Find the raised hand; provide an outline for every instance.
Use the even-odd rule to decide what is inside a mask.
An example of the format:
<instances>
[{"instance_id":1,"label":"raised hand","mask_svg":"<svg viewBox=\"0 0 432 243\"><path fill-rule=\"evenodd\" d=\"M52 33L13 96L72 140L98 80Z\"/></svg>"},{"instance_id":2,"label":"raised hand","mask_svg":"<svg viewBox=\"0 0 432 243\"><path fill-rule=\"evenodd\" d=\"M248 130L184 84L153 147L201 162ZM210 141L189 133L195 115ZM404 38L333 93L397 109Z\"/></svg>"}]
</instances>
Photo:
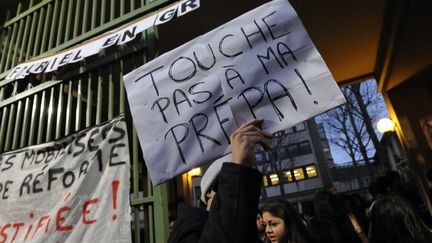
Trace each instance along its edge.
<instances>
[{"instance_id":1,"label":"raised hand","mask_svg":"<svg viewBox=\"0 0 432 243\"><path fill-rule=\"evenodd\" d=\"M239 164L246 165L250 165L255 162L255 155L254 146L259 143L267 148L271 148L270 140L272 135L264 132L258 127L263 121L263 119L255 119L251 121L246 123L245 123L232 133L230 137L231 143L232 159L234 163Z\"/></svg>"}]
</instances>

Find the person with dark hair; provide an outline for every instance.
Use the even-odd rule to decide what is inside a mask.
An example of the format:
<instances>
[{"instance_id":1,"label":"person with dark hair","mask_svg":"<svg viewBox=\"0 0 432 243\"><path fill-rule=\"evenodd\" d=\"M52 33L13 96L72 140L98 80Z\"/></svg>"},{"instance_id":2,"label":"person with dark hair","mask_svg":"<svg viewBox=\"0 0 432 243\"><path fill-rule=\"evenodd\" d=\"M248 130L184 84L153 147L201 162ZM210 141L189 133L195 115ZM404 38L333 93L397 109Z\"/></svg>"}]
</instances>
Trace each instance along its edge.
<instances>
[{"instance_id":1,"label":"person with dark hair","mask_svg":"<svg viewBox=\"0 0 432 243\"><path fill-rule=\"evenodd\" d=\"M400 197L395 195L388 195L377 200L371 205L370 226L370 243L428 243L432 242L432 232L418 216L412 208L409 203L408 203Z\"/></svg>"},{"instance_id":2,"label":"person with dark hair","mask_svg":"<svg viewBox=\"0 0 432 243\"><path fill-rule=\"evenodd\" d=\"M365 231L361 226L354 214L350 211L338 196L328 191L318 191L315 195L314 203L315 205L315 218L311 223L313 231L320 236L320 242L329 243L367 243L368 241Z\"/></svg>"},{"instance_id":3,"label":"person with dark hair","mask_svg":"<svg viewBox=\"0 0 432 243\"><path fill-rule=\"evenodd\" d=\"M301 217L306 223L310 228L311 224L311 221L314 220L315 214L314 206L312 201L305 201L307 202L303 202L302 207L302 212L300 215Z\"/></svg>"},{"instance_id":4,"label":"person with dark hair","mask_svg":"<svg viewBox=\"0 0 432 243\"><path fill-rule=\"evenodd\" d=\"M368 203L358 194L354 193L352 194L340 194L336 195L343 201L345 205L344 206L346 209L348 213L353 215L360 226L364 230L365 234L368 228L369 228L369 224L368 219L366 214L366 210L369 208Z\"/></svg>"},{"instance_id":5,"label":"person with dark hair","mask_svg":"<svg viewBox=\"0 0 432 243\"><path fill-rule=\"evenodd\" d=\"M403 180L399 173L396 171L390 171L386 173L386 177L391 181L391 192L395 194L396 194L402 198L407 202L411 204L411 206L415 208L416 207L422 203L422 200L417 190L417 188L413 183L409 183L408 181Z\"/></svg>"},{"instance_id":6,"label":"person with dark hair","mask_svg":"<svg viewBox=\"0 0 432 243\"><path fill-rule=\"evenodd\" d=\"M270 200L265 202L261 208L263 215L263 219L266 231L267 237L267 242L278 243L311 243L318 242L317 238L315 237L303 222L298 213L286 200L278 199L280 200Z\"/></svg>"},{"instance_id":7,"label":"person with dark hair","mask_svg":"<svg viewBox=\"0 0 432 243\"><path fill-rule=\"evenodd\" d=\"M376 200L381 197L385 196L392 192L393 188L394 189L392 181L389 177L385 176L380 176L382 177L379 177L369 185L369 192L374 200Z\"/></svg>"},{"instance_id":8,"label":"person with dark hair","mask_svg":"<svg viewBox=\"0 0 432 243\"><path fill-rule=\"evenodd\" d=\"M231 162L222 163L214 166L206 181L201 189L208 211L204 209L183 206L179 208L173 231L168 242L173 243L208 242L228 243L235 242L258 242L256 222L256 217L258 210L258 205L262 181L262 176L259 171L251 167L255 160L255 155L254 146L259 143L268 148L271 148L270 141L271 135L264 133L259 127L263 121L262 119L255 119L242 125L230 135L232 157Z\"/></svg>"},{"instance_id":9,"label":"person with dark hair","mask_svg":"<svg viewBox=\"0 0 432 243\"><path fill-rule=\"evenodd\" d=\"M264 223L263 222L262 211L260 208L257 214L256 225L257 223L257 230L259 242L265 242L266 236Z\"/></svg>"}]
</instances>

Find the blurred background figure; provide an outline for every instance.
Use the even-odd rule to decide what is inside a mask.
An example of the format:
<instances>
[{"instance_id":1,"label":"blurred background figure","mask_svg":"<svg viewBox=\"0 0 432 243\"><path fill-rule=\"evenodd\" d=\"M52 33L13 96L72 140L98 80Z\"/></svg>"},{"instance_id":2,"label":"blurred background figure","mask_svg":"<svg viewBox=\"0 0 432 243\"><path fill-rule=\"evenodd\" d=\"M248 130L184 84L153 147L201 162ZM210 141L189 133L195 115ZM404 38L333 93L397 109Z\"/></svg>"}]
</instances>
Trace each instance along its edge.
<instances>
[{"instance_id":1,"label":"blurred background figure","mask_svg":"<svg viewBox=\"0 0 432 243\"><path fill-rule=\"evenodd\" d=\"M396 195L388 195L377 200L371 205L370 226L370 242L373 243L428 243L432 242L432 232L418 216L408 202Z\"/></svg>"},{"instance_id":2,"label":"blurred background figure","mask_svg":"<svg viewBox=\"0 0 432 243\"><path fill-rule=\"evenodd\" d=\"M175 221L176 218L174 216L170 216L169 219L169 235L171 235L174 225Z\"/></svg>"},{"instance_id":3,"label":"blurred background figure","mask_svg":"<svg viewBox=\"0 0 432 243\"><path fill-rule=\"evenodd\" d=\"M320 191L316 193L314 201L315 207L315 218L311 223L313 231L320 236L320 242L327 243L367 243L368 241L365 229L363 229L359 221L350 208L347 207L343 200L341 200L339 196L327 191Z\"/></svg>"},{"instance_id":4,"label":"blurred background figure","mask_svg":"<svg viewBox=\"0 0 432 243\"><path fill-rule=\"evenodd\" d=\"M262 212L260 208L257 215L256 224L257 224L258 238L260 242L265 242L266 237L265 228L264 224L263 223Z\"/></svg>"}]
</instances>

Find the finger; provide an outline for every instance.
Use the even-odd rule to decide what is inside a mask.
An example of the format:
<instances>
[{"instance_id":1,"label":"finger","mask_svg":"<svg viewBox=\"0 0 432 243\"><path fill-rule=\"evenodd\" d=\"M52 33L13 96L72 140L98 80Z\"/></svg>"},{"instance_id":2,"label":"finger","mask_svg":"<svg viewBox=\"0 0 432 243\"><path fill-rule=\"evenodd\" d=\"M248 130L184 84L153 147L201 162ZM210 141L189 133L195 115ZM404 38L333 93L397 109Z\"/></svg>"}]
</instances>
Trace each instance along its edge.
<instances>
[{"instance_id":1,"label":"finger","mask_svg":"<svg viewBox=\"0 0 432 243\"><path fill-rule=\"evenodd\" d=\"M262 133L264 137L271 138L273 134L269 133L263 131L259 128L255 126L251 125L250 125L246 127L245 127L238 131L239 132L243 132L256 131Z\"/></svg>"},{"instance_id":2,"label":"finger","mask_svg":"<svg viewBox=\"0 0 432 243\"><path fill-rule=\"evenodd\" d=\"M273 147L271 145L270 139L264 136L262 133L258 132L249 132L245 133L239 134L244 139L248 141L248 142L252 142L254 145L259 142L260 143L264 145L265 147L269 148ZM256 141L256 139L259 139L259 141Z\"/></svg>"},{"instance_id":3,"label":"finger","mask_svg":"<svg viewBox=\"0 0 432 243\"><path fill-rule=\"evenodd\" d=\"M252 120L243 124L238 128L241 129L248 126L252 125L255 126L261 124L264 120L261 118L256 118Z\"/></svg>"},{"instance_id":4,"label":"finger","mask_svg":"<svg viewBox=\"0 0 432 243\"><path fill-rule=\"evenodd\" d=\"M270 149L272 147L268 139L267 139L260 135L250 135L247 137L248 143L250 143L252 145L261 144L266 147Z\"/></svg>"}]
</instances>

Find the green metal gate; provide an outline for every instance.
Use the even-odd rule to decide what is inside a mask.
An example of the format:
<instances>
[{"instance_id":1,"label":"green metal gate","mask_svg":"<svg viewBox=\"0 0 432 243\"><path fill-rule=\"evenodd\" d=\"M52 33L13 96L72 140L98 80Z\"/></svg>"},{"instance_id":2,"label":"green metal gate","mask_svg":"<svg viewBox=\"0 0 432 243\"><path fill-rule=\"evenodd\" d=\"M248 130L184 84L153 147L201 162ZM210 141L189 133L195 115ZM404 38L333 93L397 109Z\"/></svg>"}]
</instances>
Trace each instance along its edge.
<instances>
[{"instance_id":1,"label":"green metal gate","mask_svg":"<svg viewBox=\"0 0 432 243\"><path fill-rule=\"evenodd\" d=\"M112 118L125 111L128 123L132 163L132 180L131 203L133 210L132 232L134 242L166 242L168 233L167 185L153 187L146 170L127 104L122 75L141 65L158 54L155 49L156 29L148 30L126 45L108 48L98 55L88 58L83 62L69 65L57 72L30 76L22 80L9 81L4 79L8 73L16 64L41 56L68 48L90 38L94 37L145 14L167 3L167 0L154 1L134 0L22 0L9 3L1 3L0 10L2 21L0 32L0 153L18 148L50 141L57 139L86 127L95 125Z\"/></svg>"}]
</instances>

